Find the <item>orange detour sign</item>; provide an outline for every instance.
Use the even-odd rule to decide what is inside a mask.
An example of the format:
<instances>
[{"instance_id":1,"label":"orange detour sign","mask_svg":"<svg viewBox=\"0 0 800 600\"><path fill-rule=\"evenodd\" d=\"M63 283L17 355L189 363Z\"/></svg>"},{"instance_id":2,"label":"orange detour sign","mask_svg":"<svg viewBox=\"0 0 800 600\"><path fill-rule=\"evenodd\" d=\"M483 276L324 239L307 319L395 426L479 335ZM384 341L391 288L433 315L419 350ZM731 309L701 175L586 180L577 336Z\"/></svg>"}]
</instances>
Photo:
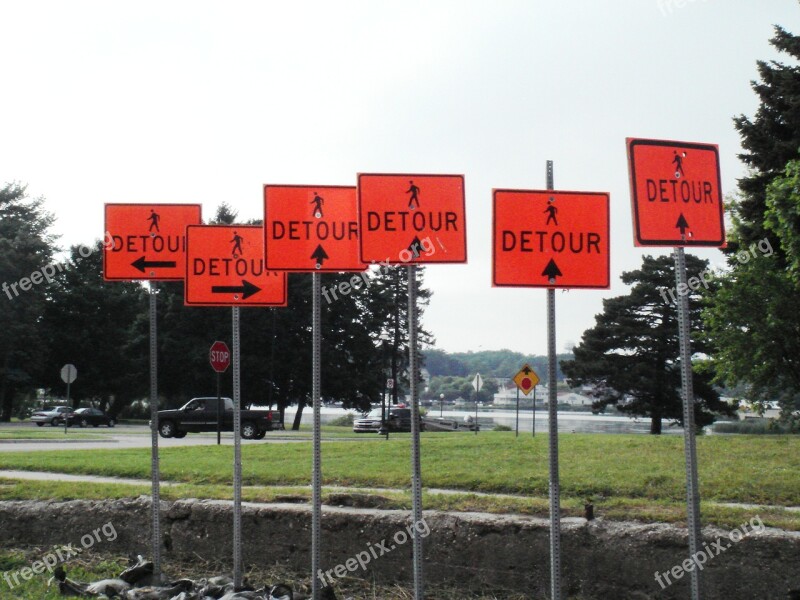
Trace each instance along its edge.
<instances>
[{"instance_id":1,"label":"orange detour sign","mask_svg":"<svg viewBox=\"0 0 800 600\"><path fill-rule=\"evenodd\" d=\"M264 185L264 242L266 250L267 268L288 271L320 271L325 272L364 271L368 266L359 260L356 191L355 186L316 186Z\"/></svg>"},{"instance_id":2,"label":"orange detour sign","mask_svg":"<svg viewBox=\"0 0 800 600\"><path fill-rule=\"evenodd\" d=\"M280 271L267 271L264 262L262 226L216 226L187 226L186 279L184 289L184 304L191 306L285 306L287 302L287 273Z\"/></svg>"},{"instance_id":3,"label":"orange detour sign","mask_svg":"<svg viewBox=\"0 0 800 600\"><path fill-rule=\"evenodd\" d=\"M201 224L201 206L197 204L105 204L105 233L110 242L103 249L103 272L105 280L183 280L185 272L185 259L186 243L185 230L188 225Z\"/></svg>"},{"instance_id":4,"label":"orange detour sign","mask_svg":"<svg viewBox=\"0 0 800 600\"><path fill-rule=\"evenodd\" d=\"M703 246L720 247L725 245L725 233L718 146L710 144L628 138L626 142L628 153L635 246Z\"/></svg>"},{"instance_id":5,"label":"orange detour sign","mask_svg":"<svg viewBox=\"0 0 800 600\"><path fill-rule=\"evenodd\" d=\"M608 193L549 191L493 190L493 286L564 288L608 288L610 284L609 239L609 197Z\"/></svg>"},{"instance_id":6,"label":"orange detour sign","mask_svg":"<svg viewBox=\"0 0 800 600\"><path fill-rule=\"evenodd\" d=\"M464 175L358 174L358 209L361 259L365 262L382 262L386 264L461 263L467 262Z\"/></svg>"}]
</instances>

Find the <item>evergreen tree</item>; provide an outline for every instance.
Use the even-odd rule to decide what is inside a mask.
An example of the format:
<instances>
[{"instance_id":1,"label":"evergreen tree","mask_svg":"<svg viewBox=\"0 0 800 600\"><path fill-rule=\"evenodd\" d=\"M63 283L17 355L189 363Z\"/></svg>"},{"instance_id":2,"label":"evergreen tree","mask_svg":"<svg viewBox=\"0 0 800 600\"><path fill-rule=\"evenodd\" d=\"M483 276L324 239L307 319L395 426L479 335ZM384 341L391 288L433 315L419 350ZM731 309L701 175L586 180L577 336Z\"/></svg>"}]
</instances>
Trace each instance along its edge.
<instances>
[{"instance_id":1,"label":"evergreen tree","mask_svg":"<svg viewBox=\"0 0 800 600\"><path fill-rule=\"evenodd\" d=\"M28 197L24 186L13 183L0 188L0 284L2 288L2 309L0 313L0 421L9 421L13 412L15 399L31 393L37 385L38 375L46 368L59 369L61 365L45 365L43 361L47 338L43 329L41 319L46 299L48 279L53 271L54 237L48 232L54 219L44 208L42 198L33 199Z\"/></svg>"},{"instance_id":2,"label":"evergreen tree","mask_svg":"<svg viewBox=\"0 0 800 600\"><path fill-rule=\"evenodd\" d=\"M131 328L148 302L145 291L141 284L129 282L104 282L102 274L102 242L97 241L93 246L72 246L68 259L60 267L52 282L42 321L48 339L47 368L42 375L42 382L46 387L61 392L64 384L60 379L57 366L69 363L76 365L79 378L71 388L72 404L77 407L82 399L96 402L102 410L108 410L114 418L132 401L147 393L147 361L140 358L130 348Z\"/></svg>"},{"instance_id":3,"label":"evergreen tree","mask_svg":"<svg viewBox=\"0 0 800 600\"><path fill-rule=\"evenodd\" d=\"M622 282L632 286L630 294L603 300L604 312L596 317L596 325L584 333L580 345L574 348L574 360L562 362L562 368L571 386L590 386L595 409L614 404L623 412L651 418L651 434L661 434L663 419L682 422L681 382L674 261L671 256L653 257L645 255L641 269L623 273ZM732 410L710 385L710 376L703 372L695 372L693 378L696 399L695 418L699 427L713 422L715 412L731 414ZM698 291L687 290L689 295L690 316L693 334L700 329L701 298ZM687 272L698 277L707 267L707 261L686 255ZM695 341L692 349L695 354L708 352L707 343Z\"/></svg>"},{"instance_id":4,"label":"evergreen tree","mask_svg":"<svg viewBox=\"0 0 800 600\"><path fill-rule=\"evenodd\" d=\"M746 152L740 155L740 159L749 167L750 172L738 182L742 198L733 208L738 221L732 250L737 250L739 245L746 247L766 237L776 242L774 233L765 226L766 198L766 189L774 179L781 176L788 162L796 158L800 147L800 66L783 64L773 61L757 61L760 81L751 83L761 103L753 119L741 115L733 120L741 138L741 143ZM777 26L771 43L775 48L796 60L800 60L800 38Z\"/></svg>"},{"instance_id":5,"label":"evergreen tree","mask_svg":"<svg viewBox=\"0 0 800 600\"><path fill-rule=\"evenodd\" d=\"M781 400L787 414L800 406L800 363L797 359L800 334L800 313L793 308L800 291L797 270L800 196L796 193L798 166L794 162L800 148L800 66L758 61L760 81L752 83L761 103L753 119L741 115L734 120L746 152L739 156L751 171L739 183L740 198L730 208L734 228L729 233L728 262L731 270L719 278L720 291L710 301L704 315L708 340L713 344L712 363L718 382L733 387L746 382L749 399L757 401ZM800 59L800 38L777 26L771 45L795 60Z\"/></svg>"}]
</instances>

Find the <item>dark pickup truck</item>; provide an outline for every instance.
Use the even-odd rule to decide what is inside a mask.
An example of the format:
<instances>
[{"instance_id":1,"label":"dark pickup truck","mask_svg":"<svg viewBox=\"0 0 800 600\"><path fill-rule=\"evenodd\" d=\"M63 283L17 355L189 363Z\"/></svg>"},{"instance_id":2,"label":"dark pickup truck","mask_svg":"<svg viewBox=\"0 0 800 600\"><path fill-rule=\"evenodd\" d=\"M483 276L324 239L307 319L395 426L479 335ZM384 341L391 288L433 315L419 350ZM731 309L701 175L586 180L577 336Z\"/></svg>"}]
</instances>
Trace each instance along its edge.
<instances>
[{"instance_id":1,"label":"dark pickup truck","mask_svg":"<svg viewBox=\"0 0 800 600\"><path fill-rule=\"evenodd\" d=\"M158 422L159 434L165 438L182 438L191 432L216 432L218 425L218 403L216 397L201 397L192 399L179 409L158 411ZM240 410L241 422L241 437L245 439L263 439L267 431L272 430L272 410ZM233 432L233 400L229 398L221 398L222 404L220 413L221 421L221 431Z\"/></svg>"}]
</instances>

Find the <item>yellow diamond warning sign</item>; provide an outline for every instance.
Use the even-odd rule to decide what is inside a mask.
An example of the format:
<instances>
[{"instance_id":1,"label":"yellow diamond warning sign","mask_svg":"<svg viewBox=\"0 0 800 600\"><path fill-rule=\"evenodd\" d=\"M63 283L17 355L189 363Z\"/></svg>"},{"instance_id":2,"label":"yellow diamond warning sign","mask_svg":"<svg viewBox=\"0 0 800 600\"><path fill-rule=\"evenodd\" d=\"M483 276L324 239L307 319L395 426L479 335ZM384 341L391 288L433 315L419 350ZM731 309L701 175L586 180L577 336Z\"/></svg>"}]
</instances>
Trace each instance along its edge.
<instances>
[{"instance_id":1,"label":"yellow diamond warning sign","mask_svg":"<svg viewBox=\"0 0 800 600\"><path fill-rule=\"evenodd\" d=\"M513 380L519 389L521 391L527 396L541 380L533 369L526 363L518 373L514 376Z\"/></svg>"}]
</instances>

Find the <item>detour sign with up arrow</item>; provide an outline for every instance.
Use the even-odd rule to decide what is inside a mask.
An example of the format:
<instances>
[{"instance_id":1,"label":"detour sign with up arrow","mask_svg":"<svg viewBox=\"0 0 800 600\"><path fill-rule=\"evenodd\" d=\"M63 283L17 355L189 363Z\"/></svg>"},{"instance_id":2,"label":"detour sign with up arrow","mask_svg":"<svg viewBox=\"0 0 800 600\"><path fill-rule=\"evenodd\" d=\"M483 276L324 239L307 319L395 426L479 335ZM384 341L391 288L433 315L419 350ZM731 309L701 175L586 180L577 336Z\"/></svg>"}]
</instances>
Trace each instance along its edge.
<instances>
[{"instance_id":1,"label":"detour sign with up arrow","mask_svg":"<svg viewBox=\"0 0 800 600\"><path fill-rule=\"evenodd\" d=\"M493 286L563 288L608 288L610 284L609 241L609 197L608 193L551 191L493 190Z\"/></svg>"},{"instance_id":2,"label":"detour sign with up arrow","mask_svg":"<svg viewBox=\"0 0 800 600\"><path fill-rule=\"evenodd\" d=\"M626 142L628 151L635 246L701 246L720 247L725 245L724 215L721 189L718 146L711 144L628 138Z\"/></svg>"},{"instance_id":3,"label":"detour sign with up arrow","mask_svg":"<svg viewBox=\"0 0 800 600\"><path fill-rule=\"evenodd\" d=\"M320 186L264 185L264 243L266 250L267 267L274 270L324 272L364 271L368 266L359 260L356 191L355 186Z\"/></svg>"},{"instance_id":4,"label":"detour sign with up arrow","mask_svg":"<svg viewBox=\"0 0 800 600\"><path fill-rule=\"evenodd\" d=\"M358 200L360 244L360 257L365 262L382 262L386 264L463 263L467 262L464 175L358 174Z\"/></svg>"},{"instance_id":5,"label":"detour sign with up arrow","mask_svg":"<svg viewBox=\"0 0 800 600\"><path fill-rule=\"evenodd\" d=\"M282 271L269 271L265 269L262 226L215 225L211 226L187 226L186 282L184 304L194 306L287 306L287 274Z\"/></svg>"},{"instance_id":6,"label":"detour sign with up arrow","mask_svg":"<svg viewBox=\"0 0 800 600\"><path fill-rule=\"evenodd\" d=\"M111 242L103 248L103 271L105 280L183 280L185 272L186 226L201 224L201 206L197 204L105 204L105 232Z\"/></svg>"}]
</instances>

